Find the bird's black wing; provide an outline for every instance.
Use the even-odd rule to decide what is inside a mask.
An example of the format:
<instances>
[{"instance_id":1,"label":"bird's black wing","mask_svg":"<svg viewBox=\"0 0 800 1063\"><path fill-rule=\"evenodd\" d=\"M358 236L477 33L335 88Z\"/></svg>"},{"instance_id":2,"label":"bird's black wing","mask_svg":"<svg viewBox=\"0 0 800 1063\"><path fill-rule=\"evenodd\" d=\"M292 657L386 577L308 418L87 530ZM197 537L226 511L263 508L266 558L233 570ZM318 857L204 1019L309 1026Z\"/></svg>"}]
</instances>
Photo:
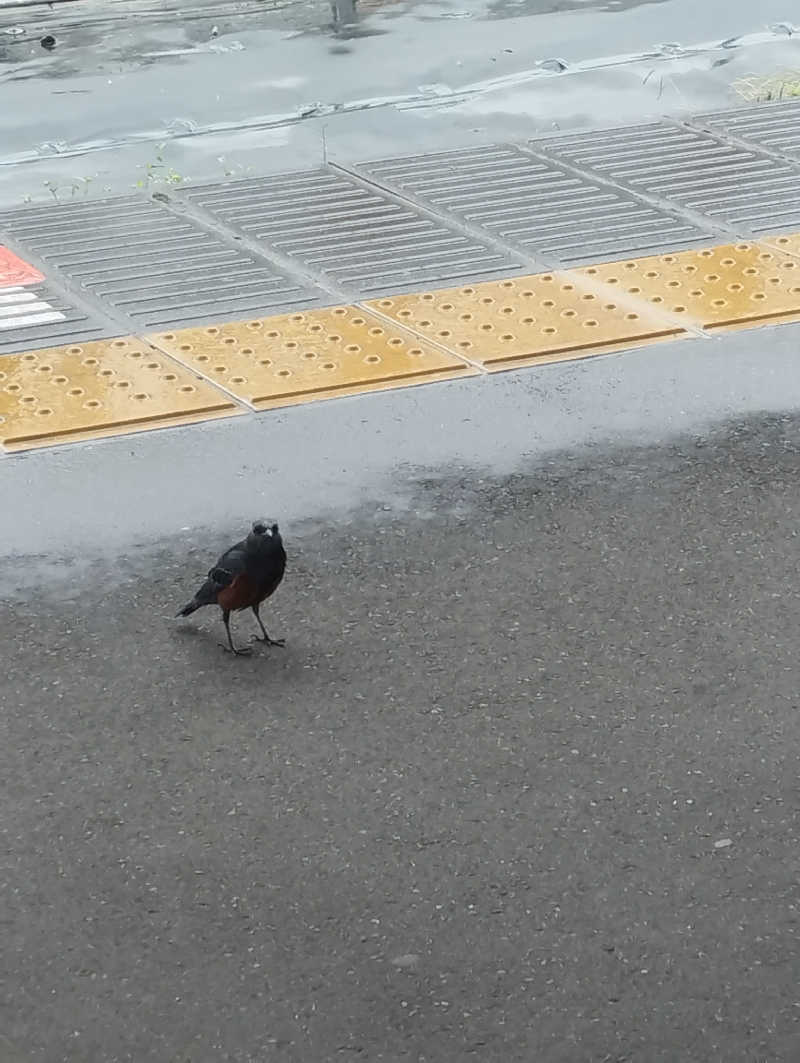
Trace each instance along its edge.
<instances>
[{"instance_id":1,"label":"bird's black wing","mask_svg":"<svg viewBox=\"0 0 800 1063\"><path fill-rule=\"evenodd\" d=\"M202 607L216 603L219 593L231 584L237 576L244 572L250 559L248 554L246 541L241 541L223 553L214 566L209 571L206 579L191 601L178 612L177 616L187 616Z\"/></svg>"},{"instance_id":2,"label":"bird's black wing","mask_svg":"<svg viewBox=\"0 0 800 1063\"><path fill-rule=\"evenodd\" d=\"M223 554L209 571L206 579L197 592L190 606L190 612L197 608L216 603L218 593L231 584L235 577L243 571L245 567L246 554L244 540L233 546ZM179 615L189 615L184 613Z\"/></svg>"},{"instance_id":3,"label":"bird's black wing","mask_svg":"<svg viewBox=\"0 0 800 1063\"><path fill-rule=\"evenodd\" d=\"M208 579L220 589L229 585L237 575L244 571L246 564L246 541L241 541L222 554L208 574Z\"/></svg>"}]
</instances>

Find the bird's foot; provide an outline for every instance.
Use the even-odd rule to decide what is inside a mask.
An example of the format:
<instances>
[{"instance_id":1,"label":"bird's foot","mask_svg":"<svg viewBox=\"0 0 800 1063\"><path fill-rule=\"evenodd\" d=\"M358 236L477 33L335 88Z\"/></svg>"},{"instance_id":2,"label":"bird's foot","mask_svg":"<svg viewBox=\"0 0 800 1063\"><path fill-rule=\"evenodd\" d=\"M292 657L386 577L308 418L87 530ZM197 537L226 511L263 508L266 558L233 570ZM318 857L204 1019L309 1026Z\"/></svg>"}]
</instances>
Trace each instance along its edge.
<instances>
[{"instance_id":1,"label":"bird's foot","mask_svg":"<svg viewBox=\"0 0 800 1063\"><path fill-rule=\"evenodd\" d=\"M276 640L269 637L253 636L254 641L263 643L269 646L273 646L281 648L285 648L285 639L281 638Z\"/></svg>"},{"instance_id":2,"label":"bird's foot","mask_svg":"<svg viewBox=\"0 0 800 1063\"><path fill-rule=\"evenodd\" d=\"M226 652L231 653L237 656L248 656L252 654L252 647L246 647L242 648L230 647L221 643L217 644Z\"/></svg>"}]
</instances>

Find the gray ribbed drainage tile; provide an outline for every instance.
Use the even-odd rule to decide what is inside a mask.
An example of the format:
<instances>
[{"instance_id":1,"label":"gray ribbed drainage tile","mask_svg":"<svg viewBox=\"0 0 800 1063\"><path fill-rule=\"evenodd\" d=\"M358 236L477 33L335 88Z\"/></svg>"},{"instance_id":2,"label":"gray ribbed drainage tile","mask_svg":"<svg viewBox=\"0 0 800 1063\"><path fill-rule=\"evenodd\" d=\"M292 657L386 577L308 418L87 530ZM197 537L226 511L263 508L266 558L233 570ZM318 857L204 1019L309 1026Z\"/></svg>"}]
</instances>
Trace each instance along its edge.
<instances>
[{"instance_id":1,"label":"gray ribbed drainage tile","mask_svg":"<svg viewBox=\"0 0 800 1063\"><path fill-rule=\"evenodd\" d=\"M735 231L758 233L796 227L800 222L800 170L788 163L781 163L705 134L664 124L652 124L549 139L535 142L537 148L630 187L671 201L680 206L725 224Z\"/></svg>"},{"instance_id":2,"label":"gray ribbed drainage tile","mask_svg":"<svg viewBox=\"0 0 800 1063\"><path fill-rule=\"evenodd\" d=\"M360 163L358 169L376 179L485 230L495 237L531 253L567 265L594 260L686 247L709 239L709 235L682 218L652 207L623 192L598 184L528 155L512 146L498 145L438 154Z\"/></svg>"},{"instance_id":3,"label":"gray ribbed drainage tile","mask_svg":"<svg viewBox=\"0 0 800 1063\"><path fill-rule=\"evenodd\" d=\"M340 287L360 295L387 293L484 275L506 274L520 268L520 263L488 246L379 193L326 169L186 190L184 195L219 219L336 282Z\"/></svg>"},{"instance_id":4,"label":"gray ribbed drainage tile","mask_svg":"<svg viewBox=\"0 0 800 1063\"><path fill-rule=\"evenodd\" d=\"M0 288L0 355L96 339L108 335L108 329L82 311L69 304L48 286L42 284L33 286Z\"/></svg>"},{"instance_id":5,"label":"gray ribbed drainage tile","mask_svg":"<svg viewBox=\"0 0 800 1063\"><path fill-rule=\"evenodd\" d=\"M722 134L728 133L751 143L800 160L800 100L763 104L693 117L692 122L712 129Z\"/></svg>"},{"instance_id":6,"label":"gray ribbed drainage tile","mask_svg":"<svg viewBox=\"0 0 800 1063\"><path fill-rule=\"evenodd\" d=\"M323 293L302 285L275 268L186 219L136 196L117 199L20 210L0 215L0 227L10 232L17 241L90 292L143 327L155 327L242 315L262 314L322 299Z\"/></svg>"}]
</instances>

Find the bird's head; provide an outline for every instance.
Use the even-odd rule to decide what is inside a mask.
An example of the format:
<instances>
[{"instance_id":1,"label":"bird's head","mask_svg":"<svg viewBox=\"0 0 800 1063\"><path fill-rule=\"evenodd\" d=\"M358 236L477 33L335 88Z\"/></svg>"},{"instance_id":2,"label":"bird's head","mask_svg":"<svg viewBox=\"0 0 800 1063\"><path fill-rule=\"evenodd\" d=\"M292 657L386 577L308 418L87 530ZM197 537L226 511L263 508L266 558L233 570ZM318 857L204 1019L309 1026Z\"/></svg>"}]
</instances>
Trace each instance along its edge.
<instances>
[{"instance_id":1,"label":"bird's head","mask_svg":"<svg viewBox=\"0 0 800 1063\"><path fill-rule=\"evenodd\" d=\"M269 524L265 519L257 519L252 526L252 533L257 536L262 536L270 538L279 538L279 528L277 523Z\"/></svg>"}]
</instances>

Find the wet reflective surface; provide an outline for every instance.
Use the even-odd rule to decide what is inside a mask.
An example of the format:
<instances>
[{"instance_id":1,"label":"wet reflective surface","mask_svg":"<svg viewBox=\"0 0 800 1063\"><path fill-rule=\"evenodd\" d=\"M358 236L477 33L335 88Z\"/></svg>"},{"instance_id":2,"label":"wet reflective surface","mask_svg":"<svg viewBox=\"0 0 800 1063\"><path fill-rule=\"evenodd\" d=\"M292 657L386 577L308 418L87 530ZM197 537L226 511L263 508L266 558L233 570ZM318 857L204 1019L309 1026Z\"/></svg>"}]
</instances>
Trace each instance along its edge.
<instances>
[{"instance_id":1,"label":"wet reflective surface","mask_svg":"<svg viewBox=\"0 0 800 1063\"><path fill-rule=\"evenodd\" d=\"M82 0L72 4L0 10L0 85L5 105L0 116L0 203L52 197L66 198L228 176L284 171L318 164L324 157L366 158L525 137L552 130L580 128L723 107L739 101L730 87L738 77L800 65L800 49L788 23L793 7L785 0L765 0L755 13L749 0L712 0L700 6L689 0L584 3L579 0L458 0L413 3L343 0L304 3L210 2L190 5ZM50 50L39 43L49 35L56 42Z\"/></svg>"},{"instance_id":2,"label":"wet reflective surface","mask_svg":"<svg viewBox=\"0 0 800 1063\"><path fill-rule=\"evenodd\" d=\"M580 276L596 280L609 289L646 300L658 309L706 328L744 327L755 321L790 320L796 317L800 300L800 262L790 255L783 255L762 246L744 243L589 267L579 272Z\"/></svg>"},{"instance_id":3,"label":"wet reflective surface","mask_svg":"<svg viewBox=\"0 0 800 1063\"><path fill-rule=\"evenodd\" d=\"M73 440L167 424L186 424L202 418L234 414L238 409L225 395L185 369L134 338L119 338L3 357L0 370L0 441L9 449Z\"/></svg>"},{"instance_id":4,"label":"wet reflective surface","mask_svg":"<svg viewBox=\"0 0 800 1063\"><path fill-rule=\"evenodd\" d=\"M409 333L360 307L340 307L184 330L150 336L151 343L257 409L264 409L324 397L371 391L402 383L468 375L470 369L457 354L450 355L416 334Z\"/></svg>"}]
</instances>

